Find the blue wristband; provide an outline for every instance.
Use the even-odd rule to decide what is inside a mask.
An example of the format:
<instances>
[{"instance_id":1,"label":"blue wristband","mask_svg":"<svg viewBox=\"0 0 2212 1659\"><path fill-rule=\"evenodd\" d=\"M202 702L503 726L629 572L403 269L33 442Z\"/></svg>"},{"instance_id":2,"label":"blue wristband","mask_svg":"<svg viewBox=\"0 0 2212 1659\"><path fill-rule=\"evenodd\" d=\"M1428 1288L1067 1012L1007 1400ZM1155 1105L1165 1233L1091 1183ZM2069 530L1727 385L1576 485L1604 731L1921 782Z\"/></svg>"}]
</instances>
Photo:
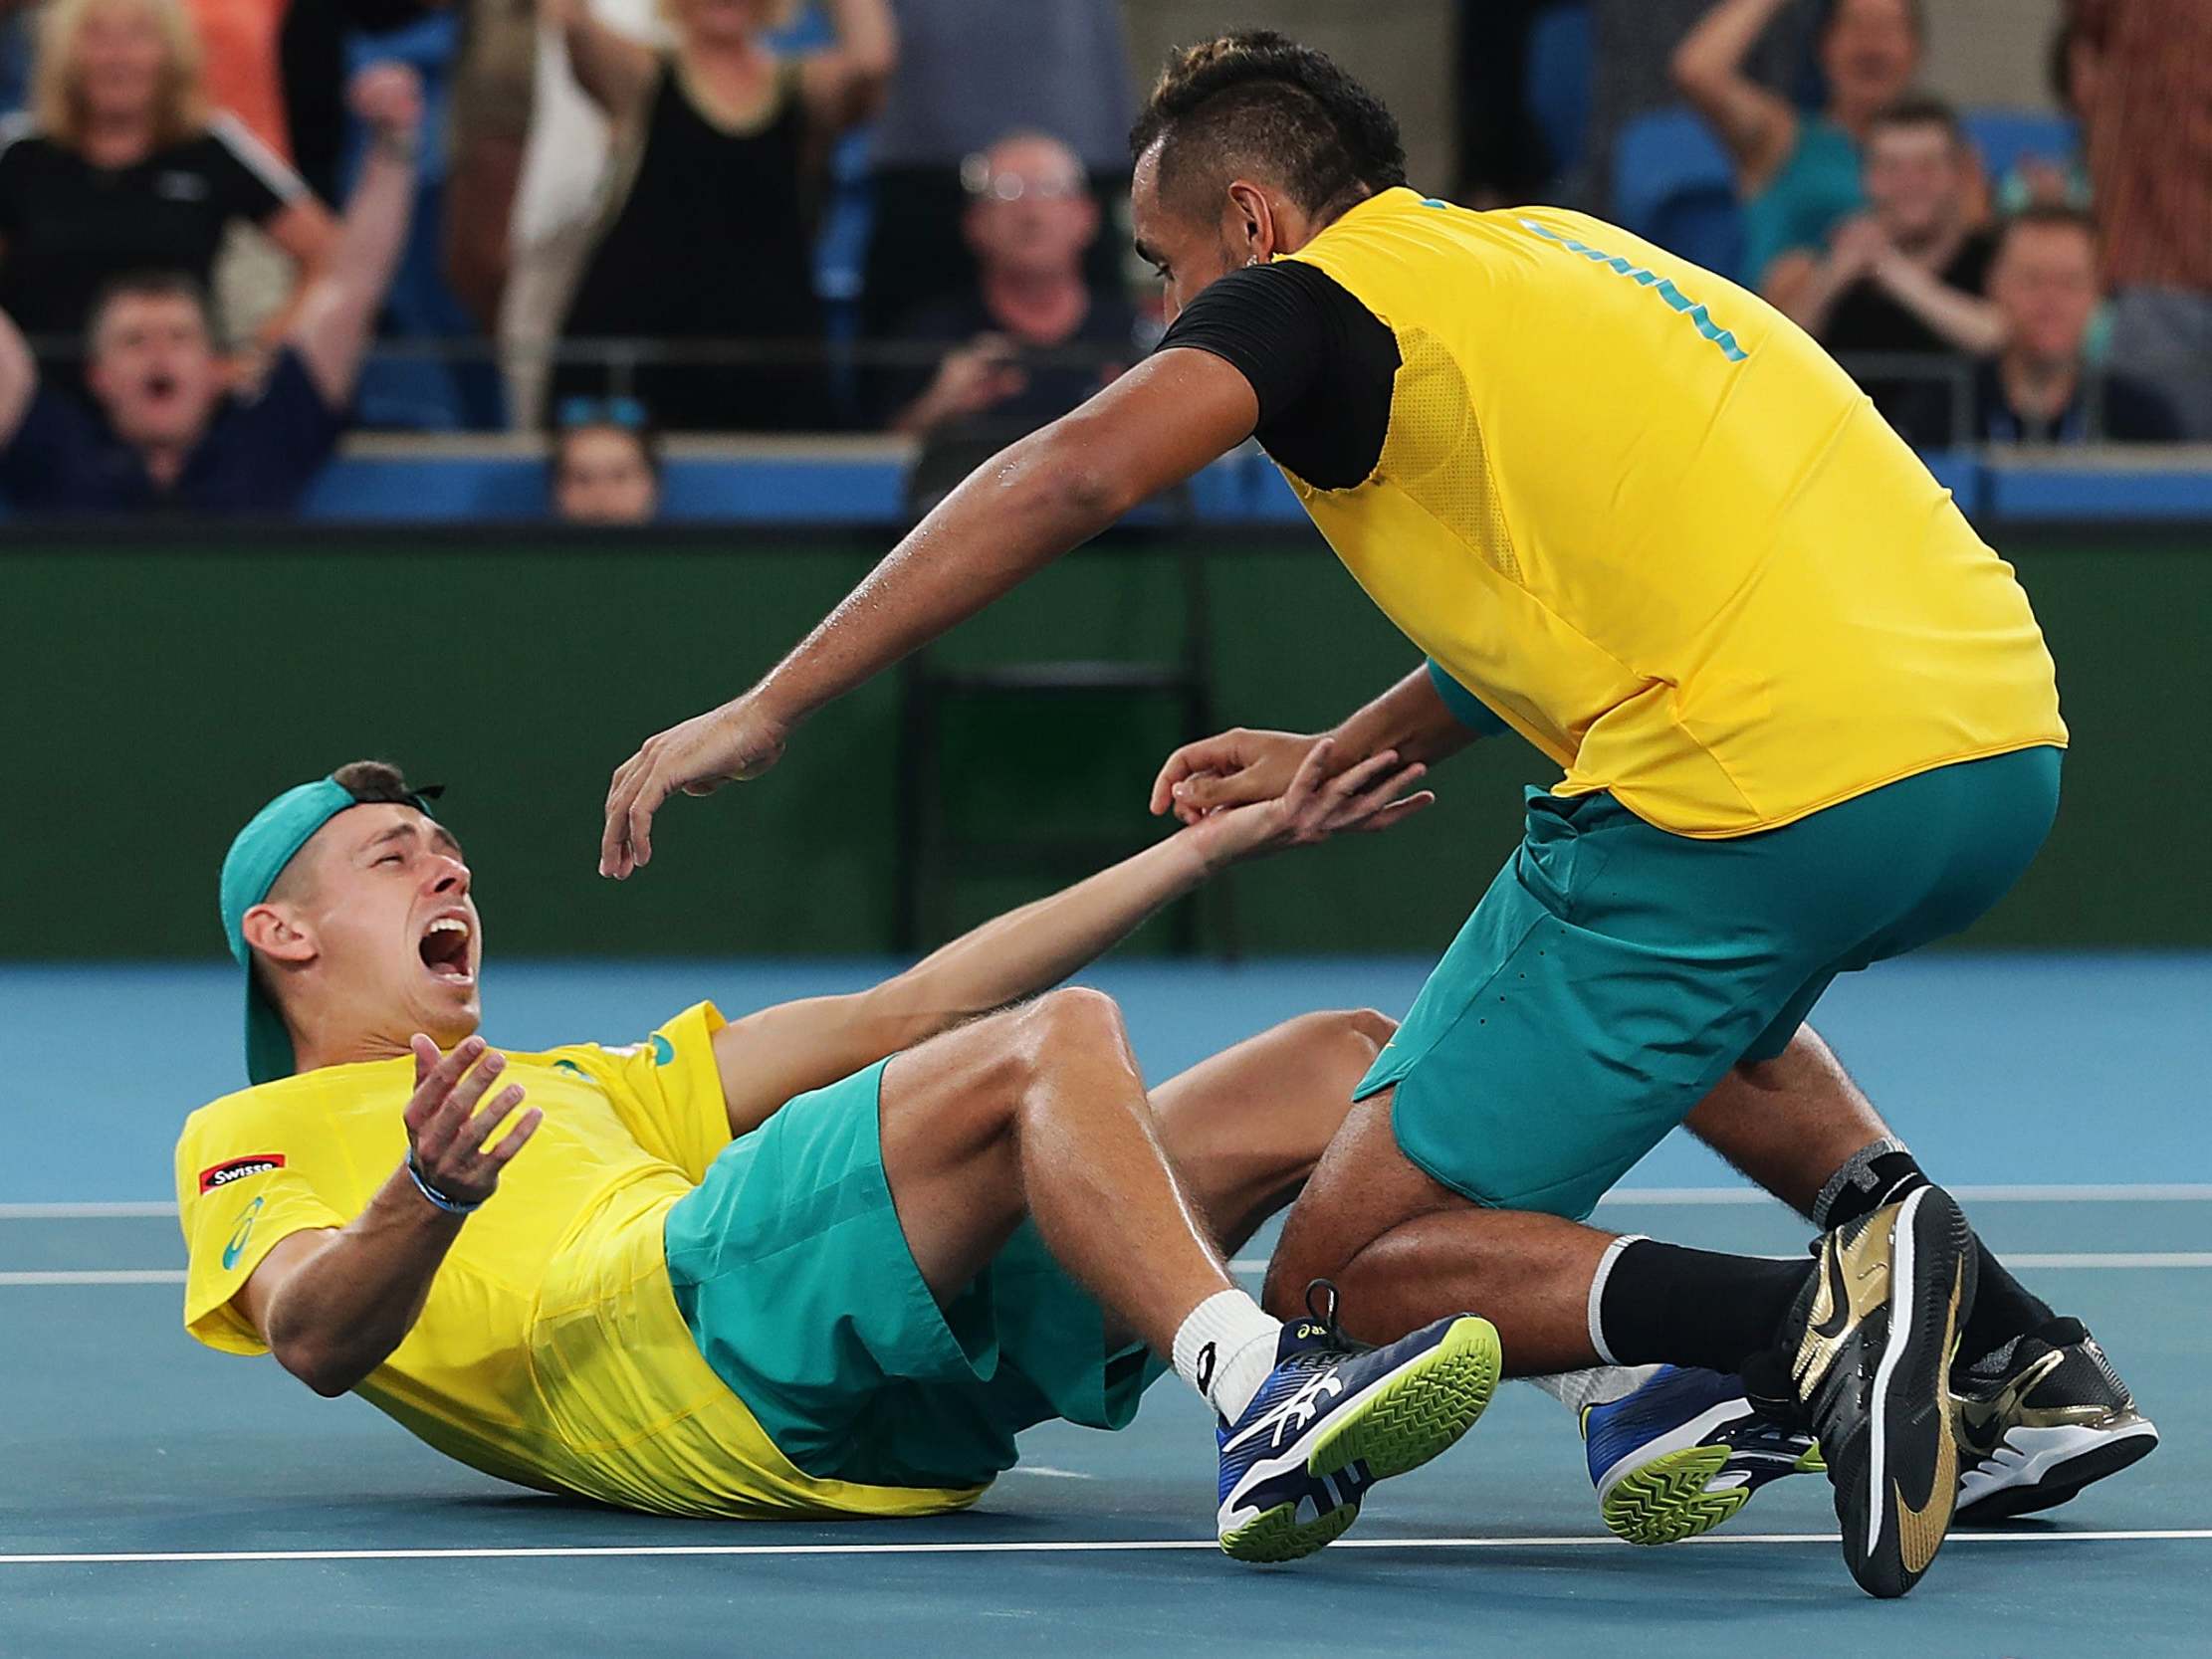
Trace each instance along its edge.
<instances>
[{"instance_id":1,"label":"blue wristband","mask_svg":"<svg viewBox=\"0 0 2212 1659\"><path fill-rule=\"evenodd\" d=\"M411 1146L404 1161L405 1169L423 1197L443 1213L459 1216L466 1216L481 1208L483 1201L463 1202L452 1199L428 1183L417 1163L414 1150Z\"/></svg>"}]
</instances>

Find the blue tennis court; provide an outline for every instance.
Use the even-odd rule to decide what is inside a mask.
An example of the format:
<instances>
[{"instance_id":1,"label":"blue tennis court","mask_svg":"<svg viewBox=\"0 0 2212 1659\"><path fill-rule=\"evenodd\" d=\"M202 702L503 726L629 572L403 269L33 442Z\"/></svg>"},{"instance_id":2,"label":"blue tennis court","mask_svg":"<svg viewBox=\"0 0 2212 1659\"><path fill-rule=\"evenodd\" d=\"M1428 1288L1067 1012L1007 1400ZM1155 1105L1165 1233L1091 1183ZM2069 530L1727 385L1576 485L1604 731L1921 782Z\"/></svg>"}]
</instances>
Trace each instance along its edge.
<instances>
[{"instance_id":1,"label":"blue tennis court","mask_svg":"<svg viewBox=\"0 0 2212 1659\"><path fill-rule=\"evenodd\" d=\"M1954 1536L1930 1582L1903 1603L1873 1603L1855 1591L1837 1556L1825 1483L1785 1481L1716 1535L1669 1551L1634 1551L1601 1530L1571 1418L1533 1388L1509 1387L1466 1444L1384 1493L1346 1543L1289 1569L1248 1570L1220 1558L1212 1541L1212 1456L1204 1408L1171 1381L1122 1436L1048 1426L977 1512L938 1521L786 1525L671 1523L526 1494L442 1461L357 1400L320 1401L277 1368L200 1350L178 1324L182 1253L166 1193L168 1146L182 1113L232 1084L235 1004L228 972L153 967L0 971L8 1118L36 1122L39 1156L0 1166L0 1286L12 1339L0 1352L0 1653L356 1652L424 1641L496 1651L845 1654L858 1644L960 1654L1491 1650L1585 1654L1629 1642L1656 1659L1724 1644L1812 1658L1913 1647L1965 1654L2201 1653L2212 1602L2212 1405L2202 1328L2212 1261L2212 1144L2195 1051L2212 994L2212 959L2146 956L1932 956L1838 986L1822 1024L1926 1164L1959 1189L1990 1244L2051 1301L2092 1325L2164 1434L2156 1455L2047 1519ZM1279 1016L1348 1001L1403 1008L1423 964L1392 959L1231 967L1129 963L1092 976L1123 1000L1149 1072L1161 1075ZM619 1039L705 993L732 1009L866 978L870 964L517 964L494 975L487 1031L518 1046L582 1035ZM1719 1247L1784 1253L1802 1248L1806 1230L1691 1145L1667 1143L1598 1215L1601 1224Z\"/></svg>"}]
</instances>

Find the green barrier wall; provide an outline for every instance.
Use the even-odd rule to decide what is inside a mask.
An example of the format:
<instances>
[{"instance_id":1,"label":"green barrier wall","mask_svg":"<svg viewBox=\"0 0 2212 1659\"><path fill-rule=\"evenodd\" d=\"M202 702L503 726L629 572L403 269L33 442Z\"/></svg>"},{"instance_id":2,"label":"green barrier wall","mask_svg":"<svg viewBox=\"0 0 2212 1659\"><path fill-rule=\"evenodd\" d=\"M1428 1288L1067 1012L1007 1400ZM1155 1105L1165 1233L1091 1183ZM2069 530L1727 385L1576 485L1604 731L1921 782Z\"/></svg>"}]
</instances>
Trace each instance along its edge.
<instances>
[{"instance_id":1,"label":"green barrier wall","mask_svg":"<svg viewBox=\"0 0 2212 1659\"><path fill-rule=\"evenodd\" d=\"M891 948L899 692L883 682L817 718L767 780L667 810L653 867L621 888L591 873L607 773L646 734L737 691L849 587L880 544L752 536L736 551L674 545L531 545L490 532L452 541L331 539L230 547L16 544L0 550L0 703L6 709L9 852L0 879L0 958L174 957L216 950L215 872L230 833L272 791L351 757L382 754L449 788L444 814L468 846L494 949L547 955L868 953ZM2054 946L2212 945L2205 722L2212 537L2179 531L2169 540L2101 546L2016 537L2009 547L2047 624L2076 740L2060 824L2041 862L1973 942ZM1246 867L1205 901L1204 941L1253 952L1433 951L1447 940L1515 839L1520 786L1552 781L1546 761L1511 737L1473 748L1439 775L1442 804L1400 830ZM1303 726L1327 723L1416 660L1317 542L1286 536L1210 542L1201 550L1218 723ZM1166 704L1089 708L1031 698L967 708L945 734L948 820L980 837L1155 834L1140 803L1178 723ZM961 631L943 650L959 661L1174 654L1185 611L1177 545L1158 542L1081 554ZM1046 878L1009 867L961 881L937 914L946 928L1039 892Z\"/></svg>"}]
</instances>

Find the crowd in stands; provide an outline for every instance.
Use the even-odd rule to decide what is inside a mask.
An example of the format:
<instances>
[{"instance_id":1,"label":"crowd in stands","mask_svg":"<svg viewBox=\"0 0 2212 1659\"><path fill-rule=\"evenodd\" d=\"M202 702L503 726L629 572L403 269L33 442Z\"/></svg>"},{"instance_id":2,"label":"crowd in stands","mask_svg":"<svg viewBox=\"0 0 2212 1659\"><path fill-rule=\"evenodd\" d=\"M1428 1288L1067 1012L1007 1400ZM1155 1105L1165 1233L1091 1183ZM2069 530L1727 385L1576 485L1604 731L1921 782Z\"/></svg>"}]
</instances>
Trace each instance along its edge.
<instances>
[{"instance_id":1,"label":"crowd in stands","mask_svg":"<svg viewBox=\"0 0 2212 1659\"><path fill-rule=\"evenodd\" d=\"M1119 0L0 0L0 494L12 510L285 510L352 421L424 429L501 425L550 435L549 502L577 523L646 522L659 507L661 433L894 432L919 441L910 498L918 511L995 447L1073 407L1149 348L1158 307L1125 259L1126 127L1135 101ZM1615 218L1760 292L1829 346L1908 440L1923 447L2212 440L2212 7L2199 0L2064 0L2051 50L2052 141L1995 157L1925 77L1927 20L1920 0L1463 0L1461 178L1422 182L1477 207L1550 199Z\"/></svg>"}]
</instances>

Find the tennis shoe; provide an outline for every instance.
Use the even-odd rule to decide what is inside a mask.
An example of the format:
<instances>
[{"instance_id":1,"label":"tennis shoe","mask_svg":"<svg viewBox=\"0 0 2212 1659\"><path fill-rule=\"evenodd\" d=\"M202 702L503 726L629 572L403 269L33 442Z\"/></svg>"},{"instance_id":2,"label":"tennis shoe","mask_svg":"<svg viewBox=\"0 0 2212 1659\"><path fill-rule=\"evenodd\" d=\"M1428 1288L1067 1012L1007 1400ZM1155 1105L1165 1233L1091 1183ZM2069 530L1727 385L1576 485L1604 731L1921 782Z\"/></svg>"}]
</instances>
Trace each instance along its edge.
<instances>
[{"instance_id":1,"label":"tennis shoe","mask_svg":"<svg viewBox=\"0 0 2212 1659\"><path fill-rule=\"evenodd\" d=\"M1309 1318L1286 1323L1279 1339L1275 1365L1243 1413L1233 1423L1217 1420L1219 1467L1217 1534L1222 1551L1241 1561L1276 1562L1300 1558L1330 1544L1352 1525L1374 1484L1425 1464L1454 1444L1479 1418L1495 1390L1502 1364L1498 1336L1488 1321L1465 1315L1442 1319L1387 1347L1370 1348L1351 1342L1335 1326L1335 1287L1318 1280L1308 1292Z\"/></svg>"}]
</instances>

